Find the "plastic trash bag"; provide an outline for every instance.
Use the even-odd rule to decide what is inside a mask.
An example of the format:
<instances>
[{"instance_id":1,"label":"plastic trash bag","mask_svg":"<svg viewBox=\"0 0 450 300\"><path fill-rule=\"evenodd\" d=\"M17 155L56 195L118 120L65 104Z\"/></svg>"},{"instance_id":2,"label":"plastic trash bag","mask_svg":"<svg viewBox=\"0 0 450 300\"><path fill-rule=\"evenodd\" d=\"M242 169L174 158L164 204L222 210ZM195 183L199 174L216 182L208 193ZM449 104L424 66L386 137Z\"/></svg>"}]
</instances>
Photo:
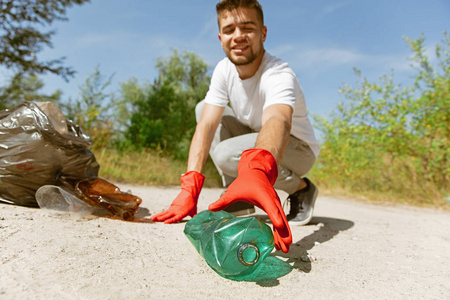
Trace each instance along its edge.
<instances>
[{"instance_id":1,"label":"plastic trash bag","mask_svg":"<svg viewBox=\"0 0 450 300\"><path fill-rule=\"evenodd\" d=\"M99 165L89 148L92 144L92 140L83 129L64 117L61 111L54 103L48 102L36 103L26 102L9 110L0 110L0 201L12 204L28 206L38 206L35 197L36 191L41 187L47 185L74 187L79 180L98 177Z\"/></svg>"}]
</instances>

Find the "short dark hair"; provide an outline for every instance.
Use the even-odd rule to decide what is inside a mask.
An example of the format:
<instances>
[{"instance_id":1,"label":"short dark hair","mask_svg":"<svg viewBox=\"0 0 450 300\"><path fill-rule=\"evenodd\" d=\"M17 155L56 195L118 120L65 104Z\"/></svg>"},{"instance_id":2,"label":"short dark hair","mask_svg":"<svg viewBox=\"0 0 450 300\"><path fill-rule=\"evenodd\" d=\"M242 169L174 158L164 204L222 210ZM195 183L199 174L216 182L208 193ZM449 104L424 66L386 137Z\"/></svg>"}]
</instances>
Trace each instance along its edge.
<instances>
[{"instance_id":1,"label":"short dark hair","mask_svg":"<svg viewBox=\"0 0 450 300\"><path fill-rule=\"evenodd\" d=\"M225 11L231 11L241 7L246 8L252 8L256 9L258 17L259 17L262 25L264 26L264 17L262 7L258 1L256 0L222 0L221 2L217 3L216 8L218 19L220 15L220 14Z\"/></svg>"}]
</instances>

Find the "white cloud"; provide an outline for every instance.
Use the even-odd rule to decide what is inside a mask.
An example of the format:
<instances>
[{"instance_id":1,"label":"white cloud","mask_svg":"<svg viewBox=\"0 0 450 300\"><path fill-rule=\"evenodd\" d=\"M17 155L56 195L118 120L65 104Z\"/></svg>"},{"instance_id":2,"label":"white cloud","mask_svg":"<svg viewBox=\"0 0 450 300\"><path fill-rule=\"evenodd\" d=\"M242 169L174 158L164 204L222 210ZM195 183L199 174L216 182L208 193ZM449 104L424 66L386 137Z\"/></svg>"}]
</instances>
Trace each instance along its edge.
<instances>
[{"instance_id":1,"label":"white cloud","mask_svg":"<svg viewBox=\"0 0 450 300\"><path fill-rule=\"evenodd\" d=\"M195 42L201 41L205 39L209 40L213 36L217 36L218 30L217 17L213 16L205 23L194 40Z\"/></svg>"},{"instance_id":2,"label":"white cloud","mask_svg":"<svg viewBox=\"0 0 450 300\"><path fill-rule=\"evenodd\" d=\"M292 68L315 74L344 68L349 70L354 67L373 70L393 70L397 72L411 71L410 62L407 58L409 54L369 54L361 52L357 50L339 47L318 47L312 46L308 47L297 45L282 45L269 52L287 61Z\"/></svg>"},{"instance_id":3,"label":"white cloud","mask_svg":"<svg viewBox=\"0 0 450 300\"><path fill-rule=\"evenodd\" d=\"M350 1L345 1L343 2L334 3L332 4L327 6L323 9L323 13L324 15L331 14L337 10L341 8L350 4L352 2Z\"/></svg>"},{"instance_id":4,"label":"white cloud","mask_svg":"<svg viewBox=\"0 0 450 300\"><path fill-rule=\"evenodd\" d=\"M280 57L287 61L294 69L298 68L317 69L325 70L341 66L345 66L354 64L364 60L364 55L353 50L333 47L306 47L298 45L282 45L270 51L276 56Z\"/></svg>"},{"instance_id":5,"label":"white cloud","mask_svg":"<svg viewBox=\"0 0 450 300\"><path fill-rule=\"evenodd\" d=\"M321 49L315 49L307 50L302 54L307 58L312 58L311 64L312 63L326 64L330 66L351 64L360 61L364 59L364 55L352 50L339 48L325 48Z\"/></svg>"},{"instance_id":6,"label":"white cloud","mask_svg":"<svg viewBox=\"0 0 450 300\"><path fill-rule=\"evenodd\" d=\"M328 15L332 14L343 7L350 5L353 2L351 1L343 1L341 2L336 2L330 5L325 6L322 10L317 16L317 19L321 19L328 16Z\"/></svg>"}]
</instances>

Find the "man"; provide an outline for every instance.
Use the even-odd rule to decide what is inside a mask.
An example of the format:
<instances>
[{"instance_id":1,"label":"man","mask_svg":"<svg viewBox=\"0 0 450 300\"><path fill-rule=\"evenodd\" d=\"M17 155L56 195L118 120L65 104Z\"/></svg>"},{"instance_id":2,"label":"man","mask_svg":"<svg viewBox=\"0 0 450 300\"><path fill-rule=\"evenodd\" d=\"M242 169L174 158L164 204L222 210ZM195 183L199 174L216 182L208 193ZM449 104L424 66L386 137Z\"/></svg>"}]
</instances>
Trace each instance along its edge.
<instances>
[{"instance_id":1,"label":"man","mask_svg":"<svg viewBox=\"0 0 450 300\"><path fill-rule=\"evenodd\" d=\"M224 209L237 215L243 210L254 212L254 204L265 211L272 222L276 249L288 252L292 239L290 228L274 186L289 193L290 206L289 221L305 224L310 221L317 193L316 187L306 178L301 178L312 167L320 150L307 115L304 97L296 77L287 64L266 53L263 45L266 39L267 29L264 23L262 8L256 0L222 0L216 7L218 16L219 32L218 36L227 58L218 63L212 77L210 87L206 97L196 108L198 123L191 143L188 161L187 172L181 176L181 191L168 210L152 216L153 220L168 223L178 222L188 215L192 217L197 213L197 202L204 180L201 172L210 153L227 189L220 199L210 205L209 210L216 211Z\"/></svg>"}]
</instances>

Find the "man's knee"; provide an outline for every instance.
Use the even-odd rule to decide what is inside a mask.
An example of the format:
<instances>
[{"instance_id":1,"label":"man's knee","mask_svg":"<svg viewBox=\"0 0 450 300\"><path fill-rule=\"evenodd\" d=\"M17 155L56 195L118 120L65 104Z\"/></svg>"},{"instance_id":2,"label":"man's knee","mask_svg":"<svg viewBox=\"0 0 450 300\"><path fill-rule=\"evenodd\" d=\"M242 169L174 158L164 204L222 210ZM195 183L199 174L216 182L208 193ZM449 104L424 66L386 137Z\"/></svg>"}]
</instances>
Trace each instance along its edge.
<instances>
[{"instance_id":1,"label":"man's knee","mask_svg":"<svg viewBox=\"0 0 450 300\"><path fill-rule=\"evenodd\" d=\"M231 159L231 153L220 147L221 145L219 144L214 150L211 154L213 156L215 163L223 170L225 167L226 169L228 164L229 166Z\"/></svg>"},{"instance_id":2,"label":"man's knee","mask_svg":"<svg viewBox=\"0 0 450 300\"><path fill-rule=\"evenodd\" d=\"M228 147L224 147L224 144L219 144L214 150L211 155L217 167L221 169L223 173L227 175L237 177L237 167L240 157L240 153L237 153Z\"/></svg>"}]
</instances>

